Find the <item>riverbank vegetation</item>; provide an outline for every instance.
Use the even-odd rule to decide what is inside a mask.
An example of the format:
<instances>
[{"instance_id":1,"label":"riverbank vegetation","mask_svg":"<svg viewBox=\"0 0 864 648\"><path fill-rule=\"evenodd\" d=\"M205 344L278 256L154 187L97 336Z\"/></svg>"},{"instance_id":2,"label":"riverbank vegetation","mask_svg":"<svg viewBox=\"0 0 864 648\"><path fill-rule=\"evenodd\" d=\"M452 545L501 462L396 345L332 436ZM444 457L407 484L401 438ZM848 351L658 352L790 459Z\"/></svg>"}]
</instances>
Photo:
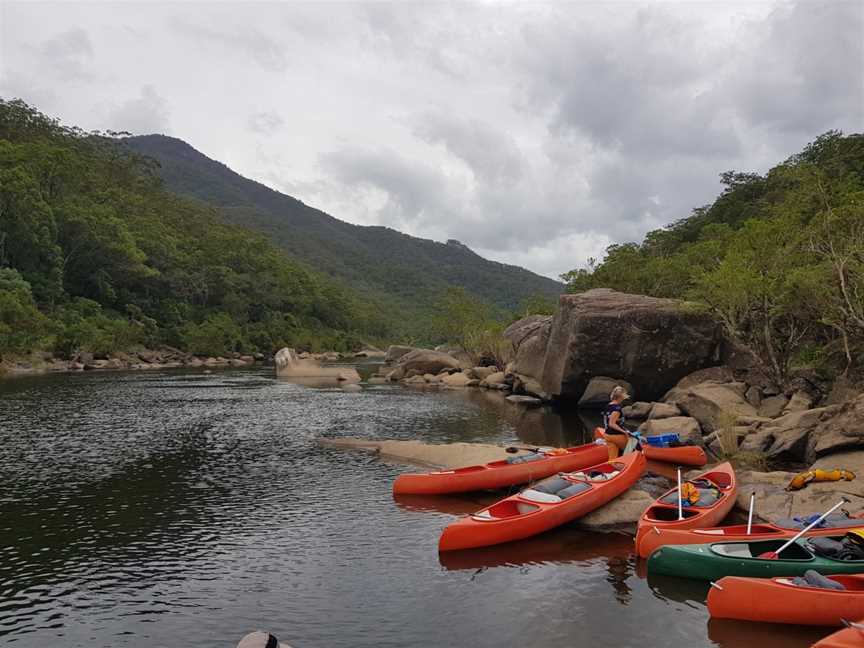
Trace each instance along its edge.
<instances>
[{"instance_id":1,"label":"riverbank vegetation","mask_svg":"<svg viewBox=\"0 0 864 648\"><path fill-rule=\"evenodd\" d=\"M286 256L261 235L220 221L214 209L165 191L149 160L118 148L114 134L92 134L65 127L23 103L0 101L0 356L44 351L68 357L80 351L105 354L139 345L151 347L164 344L207 355L224 355L234 351L270 351L286 344L303 348L346 350L365 340L386 336L389 332L381 317L339 285Z\"/></svg>"},{"instance_id":2,"label":"riverbank vegetation","mask_svg":"<svg viewBox=\"0 0 864 648\"><path fill-rule=\"evenodd\" d=\"M626 292L694 300L707 306L723 324L728 336L760 360L778 384L784 384L795 369L810 368L827 376L860 375L864 366L864 135L844 136L832 130L765 174L729 172L720 176L725 189L713 204L695 209L691 215L646 236L643 242L612 245L603 261L562 275L572 293L603 286Z\"/></svg>"}]
</instances>

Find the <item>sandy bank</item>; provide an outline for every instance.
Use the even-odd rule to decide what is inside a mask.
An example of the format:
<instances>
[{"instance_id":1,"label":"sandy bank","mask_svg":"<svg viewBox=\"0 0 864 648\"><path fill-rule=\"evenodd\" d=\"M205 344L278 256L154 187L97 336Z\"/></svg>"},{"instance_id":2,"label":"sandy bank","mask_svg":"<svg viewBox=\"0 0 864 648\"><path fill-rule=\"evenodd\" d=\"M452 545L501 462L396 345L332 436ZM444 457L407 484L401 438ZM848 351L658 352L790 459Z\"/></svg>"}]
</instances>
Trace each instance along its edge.
<instances>
[{"instance_id":1,"label":"sandy bank","mask_svg":"<svg viewBox=\"0 0 864 648\"><path fill-rule=\"evenodd\" d=\"M429 444L418 441L370 440L351 437L342 438L323 438L318 440L321 446L373 452L384 458L431 467L452 468L463 466L482 464L507 458L515 455L507 454L504 447L490 444L463 443L443 444Z\"/></svg>"}]
</instances>

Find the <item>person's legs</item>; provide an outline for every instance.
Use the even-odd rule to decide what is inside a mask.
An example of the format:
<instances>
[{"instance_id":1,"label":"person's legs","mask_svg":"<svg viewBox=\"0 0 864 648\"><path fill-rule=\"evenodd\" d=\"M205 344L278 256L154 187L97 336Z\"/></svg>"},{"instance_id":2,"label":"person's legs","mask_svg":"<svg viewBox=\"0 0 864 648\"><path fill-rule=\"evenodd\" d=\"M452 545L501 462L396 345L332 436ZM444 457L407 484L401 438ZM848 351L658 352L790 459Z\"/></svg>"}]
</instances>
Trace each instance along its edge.
<instances>
[{"instance_id":1,"label":"person's legs","mask_svg":"<svg viewBox=\"0 0 864 648\"><path fill-rule=\"evenodd\" d=\"M620 434L610 434L608 432L605 436L607 443L608 455L609 461L616 459L625 448L627 443L628 435Z\"/></svg>"}]
</instances>

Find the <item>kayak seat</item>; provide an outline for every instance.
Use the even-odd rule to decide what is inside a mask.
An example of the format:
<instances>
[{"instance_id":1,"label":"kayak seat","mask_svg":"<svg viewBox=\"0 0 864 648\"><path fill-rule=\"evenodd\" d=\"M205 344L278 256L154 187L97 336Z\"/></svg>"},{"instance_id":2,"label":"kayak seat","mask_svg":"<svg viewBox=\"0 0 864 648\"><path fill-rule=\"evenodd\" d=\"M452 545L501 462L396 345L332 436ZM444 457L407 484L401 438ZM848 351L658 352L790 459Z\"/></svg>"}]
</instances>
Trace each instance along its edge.
<instances>
[{"instance_id":1,"label":"kayak seat","mask_svg":"<svg viewBox=\"0 0 864 648\"><path fill-rule=\"evenodd\" d=\"M591 487L588 483L582 482L573 483L566 488L563 489L556 494L562 499L567 499L591 489Z\"/></svg>"},{"instance_id":2,"label":"kayak seat","mask_svg":"<svg viewBox=\"0 0 864 648\"><path fill-rule=\"evenodd\" d=\"M825 557L839 560L845 548L843 542L826 537L814 537L807 540L808 544L815 554Z\"/></svg>"},{"instance_id":3,"label":"kayak seat","mask_svg":"<svg viewBox=\"0 0 864 648\"><path fill-rule=\"evenodd\" d=\"M561 490L566 488L572 484L572 482L559 476L555 476L543 480L533 485L532 488L537 491L550 494L558 494Z\"/></svg>"},{"instance_id":4,"label":"kayak seat","mask_svg":"<svg viewBox=\"0 0 864 648\"><path fill-rule=\"evenodd\" d=\"M519 494L521 498L532 502L545 503L557 503L562 501L561 497L555 494L546 493L532 488L527 488Z\"/></svg>"},{"instance_id":5,"label":"kayak seat","mask_svg":"<svg viewBox=\"0 0 864 648\"><path fill-rule=\"evenodd\" d=\"M830 515L815 528L856 528L862 526L862 521L858 520L852 519L844 515ZM777 520L775 524L780 527L786 529L802 529L816 518L806 516L795 518L785 518Z\"/></svg>"},{"instance_id":6,"label":"kayak seat","mask_svg":"<svg viewBox=\"0 0 864 648\"><path fill-rule=\"evenodd\" d=\"M531 462L540 460L545 458L545 455L538 453L533 453L529 454L512 457L508 457L506 461L510 464L518 464Z\"/></svg>"}]
</instances>

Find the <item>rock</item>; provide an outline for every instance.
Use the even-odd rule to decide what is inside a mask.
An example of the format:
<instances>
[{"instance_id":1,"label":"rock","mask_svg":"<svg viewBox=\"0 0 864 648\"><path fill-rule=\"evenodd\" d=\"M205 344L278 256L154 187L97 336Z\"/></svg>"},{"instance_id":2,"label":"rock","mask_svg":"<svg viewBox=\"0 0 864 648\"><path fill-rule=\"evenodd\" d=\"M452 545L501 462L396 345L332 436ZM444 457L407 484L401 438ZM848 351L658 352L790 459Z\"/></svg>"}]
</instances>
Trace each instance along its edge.
<instances>
[{"instance_id":1,"label":"rock","mask_svg":"<svg viewBox=\"0 0 864 648\"><path fill-rule=\"evenodd\" d=\"M854 480L850 482L832 482L812 483L802 490L789 492L784 490L796 473L779 471L773 472L738 471L739 492L736 504L738 508L747 511L751 492L756 492L754 518L767 521L772 521L782 518L804 516L823 512L839 501L841 494L852 500L842 508L854 513L864 509L864 480ZM848 457L847 462L858 461L859 457ZM835 467L830 461L821 467ZM864 453L848 453L858 455Z\"/></svg>"},{"instance_id":2,"label":"rock","mask_svg":"<svg viewBox=\"0 0 864 648\"><path fill-rule=\"evenodd\" d=\"M765 425L762 429L769 430L773 439L771 444L766 450L766 455L772 459L785 461L800 462L811 461L814 457L815 436L811 441L811 435L816 428L821 425L822 416L831 412L829 408L819 408L788 414Z\"/></svg>"},{"instance_id":3,"label":"rock","mask_svg":"<svg viewBox=\"0 0 864 648\"><path fill-rule=\"evenodd\" d=\"M439 377L430 373L427 373L423 375L423 379L428 383L438 383L439 381Z\"/></svg>"},{"instance_id":4,"label":"rock","mask_svg":"<svg viewBox=\"0 0 864 648\"><path fill-rule=\"evenodd\" d=\"M463 443L441 444L430 444L413 440L406 441L384 440L377 441L359 438L345 437L343 438L322 438L318 440L321 446L345 449L373 451L384 457L435 467L448 468L483 464L508 458L515 455L506 453L504 447L488 444Z\"/></svg>"},{"instance_id":5,"label":"rock","mask_svg":"<svg viewBox=\"0 0 864 648\"><path fill-rule=\"evenodd\" d=\"M637 522L646 508L652 503L654 498L643 490L633 488L600 508L579 519L577 525L589 528L599 528L633 524Z\"/></svg>"},{"instance_id":6,"label":"rock","mask_svg":"<svg viewBox=\"0 0 864 648\"><path fill-rule=\"evenodd\" d=\"M829 412L820 419L818 430L814 436L814 458L823 456L827 454L859 447L864 443L864 393L841 405L833 405L823 409Z\"/></svg>"},{"instance_id":7,"label":"rock","mask_svg":"<svg viewBox=\"0 0 864 648\"><path fill-rule=\"evenodd\" d=\"M794 393L782 412L783 415L803 411L811 409L813 403L813 398L806 392L799 390Z\"/></svg>"},{"instance_id":8,"label":"rock","mask_svg":"<svg viewBox=\"0 0 864 648\"><path fill-rule=\"evenodd\" d=\"M487 386L499 384L504 384L506 377L505 373L498 371L487 376L482 382L485 382Z\"/></svg>"},{"instance_id":9,"label":"rock","mask_svg":"<svg viewBox=\"0 0 864 648\"><path fill-rule=\"evenodd\" d=\"M513 344L514 354L512 372L521 374L538 379L542 377L548 339L552 321L552 316L532 315L514 322L502 334Z\"/></svg>"},{"instance_id":10,"label":"rock","mask_svg":"<svg viewBox=\"0 0 864 648\"><path fill-rule=\"evenodd\" d=\"M539 381L531 377L520 374L513 374L514 378L513 383L513 391L515 394L531 396L539 399L543 401L549 401L551 397L543 391Z\"/></svg>"},{"instance_id":11,"label":"rock","mask_svg":"<svg viewBox=\"0 0 864 648\"><path fill-rule=\"evenodd\" d=\"M80 362L79 362L74 361L69 363L68 368L71 371L83 371L85 367L85 365Z\"/></svg>"},{"instance_id":12,"label":"rock","mask_svg":"<svg viewBox=\"0 0 864 648\"><path fill-rule=\"evenodd\" d=\"M511 395L506 397L506 400L514 404L520 405L528 407L534 407L542 405L543 401L540 399L534 397L521 395Z\"/></svg>"},{"instance_id":13,"label":"rock","mask_svg":"<svg viewBox=\"0 0 864 648\"><path fill-rule=\"evenodd\" d=\"M735 379L732 369L724 365L697 370L683 378L675 385L676 388L685 389L699 384L705 382L712 382L725 383L734 381Z\"/></svg>"},{"instance_id":14,"label":"rock","mask_svg":"<svg viewBox=\"0 0 864 648\"><path fill-rule=\"evenodd\" d=\"M668 418L648 420L639 427L639 432L649 437L667 434L677 433L682 443L693 443L699 445L703 445L702 431L697 420L691 417L678 416Z\"/></svg>"},{"instance_id":15,"label":"rock","mask_svg":"<svg viewBox=\"0 0 864 648\"><path fill-rule=\"evenodd\" d=\"M752 386L747 389L745 395L745 399L752 405L757 408L761 407L762 397L762 390L757 386Z\"/></svg>"},{"instance_id":16,"label":"rock","mask_svg":"<svg viewBox=\"0 0 864 648\"><path fill-rule=\"evenodd\" d=\"M862 393L862 387L854 384L847 378L841 377L835 381L825 401L826 405L842 404L853 400Z\"/></svg>"},{"instance_id":17,"label":"rock","mask_svg":"<svg viewBox=\"0 0 864 648\"><path fill-rule=\"evenodd\" d=\"M390 345L387 349L384 357L385 363L390 364L394 363L407 353L415 350L414 347L402 345Z\"/></svg>"},{"instance_id":18,"label":"rock","mask_svg":"<svg viewBox=\"0 0 864 648\"><path fill-rule=\"evenodd\" d=\"M353 354L355 358L382 358L382 359L386 357L386 352L376 349L365 348Z\"/></svg>"},{"instance_id":19,"label":"rock","mask_svg":"<svg viewBox=\"0 0 864 648\"><path fill-rule=\"evenodd\" d=\"M267 632L258 631L247 634L243 637L235 648L291 648L288 644L281 642L274 636Z\"/></svg>"},{"instance_id":20,"label":"rock","mask_svg":"<svg viewBox=\"0 0 864 648\"><path fill-rule=\"evenodd\" d=\"M662 419L674 417L680 417L682 413L676 404L658 402L654 404L648 417L651 420Z\"/></svg>"},{"instance_id":21,"label":"rock","mask_svg":"<svg viewBox=\"0 0 864 648\"><path fill-rule=\"evenodd\" d=\"M441 377L441 383L450 387L465 387L470 380L471 380L467 374L463 372L459 372L457 373L447 374Z\"/></svg>"},{"instance_id":22,"label":"rock","mask_svg":"<svg viewBox=\"0 0 864 648\"><path fill-rule=\"evenodd\" d=\"M652 402L644 402L638 401L630 405L624 407L623 411L626 419L633 419L640 420L648 418L655 404Z\"/></svg>"},{"instance_id":23,"label":"rock","mask_svg":"<svg viewBox=\"0 0 864 648\"><path fill-rule=\"evenodd\" d=\"M328 378L335 381L360 382L360 376L354 369L341 367L321 367L316 360L308 359L301 359L292 348L283 348L276 355L274 359L277 377L287 378ZM208 366L223 365L228 363L228 359L220 358L209 358L203 363Z\"/></svg>"},{"instance_id":24,"label":"rock","mask_svg":"<svg viewBox=\"0 0 864 648\"><path fill-rule=\"evenodd\" d=\"M578 402L578 407L584 409L605 409L608 405L610 401L610 394L615 387L620 385L625 388L632 398L634 394L632 385L628 382L621 379L612 378L604 376L594 376L588 383Z\"/></svg>"},{"instance_id":25,"label":"rock","mask_svg":"<svg viewBox=\"0 0 864 648\"><path fill-rule=\"evenodd\" d=\"M664 399L668 402L675 402L682 412L698 420L703 430L707 432L717 431L721 426L721 416L725 414L731 416L757 416L757 410L742 397L740 393L724 384L710 382L706 382L683 389L677 388L672 390Z\"/></svg>"},{"instance_id":26,"label":"rock","mask_svg":"<svg viewBox=\"0 0 864 648\"><path fill-rule=\"evenodd\" d=\"M385 377L381 376L371 376L367 381L368 384L386 384L389 380Z\"/></svg>"},{"instance_id":27,"label":"rock","mask_svg":"<svg viewBox=\"0 0 864 648\"><path fill-rule=\"evenodd\" d=\"M426 385L427 382L423 376L419 375L415 375L405 379L403 381L404 384L415 385Z\"/></svg>"},{"instance_id":28,"label":"rock","mask_svg":"<svg viewBox=\"0 0 864 648\"><path fill-rule=\"evenodd\" d=\"M778 395L770 396L763 398L759 406L758 413L759 416L770 418L776 418L781 415L781 414L786 407L788 400L785 395L780 394Z\"/></svg>"},{"instance_id":29,"label":"rock","mask_svg":"<svg viewBox=\"0 0 864 648\"><path fill-rule=\"evenodd\" d=\"M414 349L403 355L399 358L397 366L402 368L407 376L412 371L423 374L428 373L435 374L444 369L452 368L456 369L460 369L460 363L454 358L447 353L424 349Z\"/></svg>"},{"instance_id":30,"label":"rock","mask_svg":"<svg viewBox=\"0 0 864 648\"><path fill-rule=\"evenodd\" d=\"M739 452L762 453L772 444L774 439L773 434L770 428L766 428L752 432L745 437L739 446Z\"/></svg>"},{"instance_id":31,"label":"rock","mask_svg":"<svg viewBox=\"0 0 864 648\"><path fill-rule=\"evenodd\" d=\"M475 387L479 386L481 381L477 379L471 379L466 382L465 386L468 387Z\"/></svg>"},{"instance_id":32,"label":"rock","mask_svg":"<svg viewBox=\"0 0 864 648\"><path fill-rule=\"evenodd\" d=\"M497 372L499 370L495 367L473 367L471 370L473 377L479 380L483 380L492 374Z\"/></svg>"}]
</instances>

